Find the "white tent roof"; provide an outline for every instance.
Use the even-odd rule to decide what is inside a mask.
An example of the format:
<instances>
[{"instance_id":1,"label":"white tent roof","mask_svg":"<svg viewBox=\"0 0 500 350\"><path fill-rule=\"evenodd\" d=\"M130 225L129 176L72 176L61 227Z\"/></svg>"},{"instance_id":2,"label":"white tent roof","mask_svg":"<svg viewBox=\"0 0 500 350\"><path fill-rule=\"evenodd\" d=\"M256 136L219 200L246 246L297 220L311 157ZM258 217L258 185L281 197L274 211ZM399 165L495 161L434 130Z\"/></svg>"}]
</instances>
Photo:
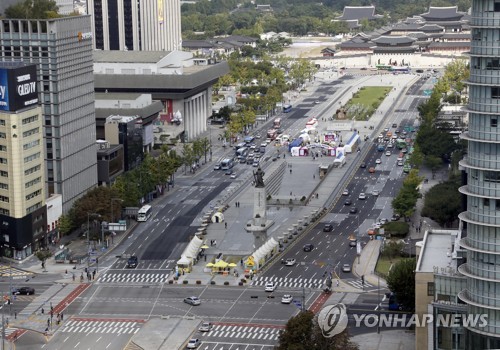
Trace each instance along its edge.
<instances>
[{"instance_id":1,"label":"white tent roof","mask_svg":"<svg viewBox=\"0 0 500 350\"><path fill-rule=\"evenodd\" d=\"M182 257L177 261L177 265L189 265L191 262L192 261L188 258L184 256L180 256Z\"/></svg>"},{"instance_id":2,"label":"white tent roof","mask_svg":"<svg viewBox=\"0 0 500 350\"><path fill-rule=\"evenodd\" d=\"M185 249L181 256L184 257L192 258L196 257L201 246L203 242L198 236L193 237L193 238Z\"/></svg>"},{"instance_id":3,"label":"white tent roof","mask_svg":"<svg viewBox=\"0 0 500 350\"><path fill-rule=\"evenodd\" d=\"M219 219L219 222L222 222L224 220L224 216L221 212L217 212L215 213L214 213L211 219L213 223L217 222L216 217L220 218Z\"/></svg>"},{"instance_id":4,"label":"white tent roof","mask_svg":"<svg viewBox=\"0 0 500 350\"><path fill-rule=\"evenodd\" d=\"M278 244L278 242L273 238L271 238L263 244L260 248L255 251L252 255L254 258L254 260L258 262L260 259L264 257L272 251Z\"/></svg>"}]
</instances>

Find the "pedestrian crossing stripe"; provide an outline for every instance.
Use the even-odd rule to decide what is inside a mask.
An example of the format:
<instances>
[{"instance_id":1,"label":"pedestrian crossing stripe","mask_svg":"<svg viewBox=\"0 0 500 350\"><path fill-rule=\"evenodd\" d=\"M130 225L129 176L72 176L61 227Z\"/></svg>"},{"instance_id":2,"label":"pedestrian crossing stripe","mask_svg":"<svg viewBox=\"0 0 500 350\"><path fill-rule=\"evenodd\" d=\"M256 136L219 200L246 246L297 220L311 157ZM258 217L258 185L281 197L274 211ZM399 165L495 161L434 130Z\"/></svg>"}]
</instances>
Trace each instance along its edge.
<instances>
[{"instance_id":1,"label":"pedestrian crossing stripe","mask_svg":"<svg viewBox=\"0 0 500 350\"><path fill-rule=\"evenodd\" d=\"M21 276L25 277L29 275L33 275L33 273L17 269L10 266L4 265L0 265L0 276L4 277L17 276Z\"/></svg>"},{"instance_id":2,"label":"pedestrian crossing stripe","mask_svg":"<svg viewBox=\"0 0 500 350\"><path fill-rule=\"evenodd\" d=\"M325 282L321 279L306 279L296 278L278 277L274 276L270 277L266 276L260 276L253 280L251 284L255 286L263 286L269 282L275 282L280 286L292 288L300 288L304 287L309 288L321 288Z\"/></svg>"},{"instance_id":3,"label":"pedestrian crossing stripe","mask_svg":"<svg viewBox=\"0 0 500 350\"><path fill-rule=\"evenodd\" d=\"M360 281L351 280L346 282L356 288L361 289L366 288L373 287L375 286L371 284L366 282L366 280L364 284Z\"/></svg>"},{"instance_id":4,"label":"pedestrian crossing stripe","mask_svg":"<svg viewBox=\"0 0 500 350\"><path fill-rule=\"evenodd\" d=\"M118 334L134 334L138 332L142 324L135 322L125 322L117 321L119 322L111 321L86 321L70 320L63 324L62 332L69 333L95 333Z\"/></svg>"},{"instance_id":5,"label":"pedestrian crossing stripe","mask_svg":"<svg viewBox=\"0 0 500 350\"><path fill-rule=\"evenodd\" d=\"M97 281L105 283L110 282L126 282L149 283L166 283L168 276L168 274L163 273L149 274L145 273L141 274L119 273L107 273L99 277Z\"/></svg>"},{"instance_id":6,"label":"pedestrian crossing stripe","mask_svg":"<svg viewBox=\"0 0 500 350\"><path fill-rule=\"evenodd\" d=\"M216 325L208 332L204 332L200 335L203 337L232 338L231 339L237 338L241 339L264 340L270 340L277 341L283 329L277 328L256 327L244 326L234 326L220 325Z\"/></svg>"},{"instance_id":7,"label":"pedestrian crossing stripe","mask_svg":"<svg viewBox=\"0 0 500 350\"><path fill-rule=\"evenodd\" d=\"M19 330L17 329L19 328L12 328L8 327L6 328L5 329L5 338L8 338L9 336ZM0 339L1 337L1 331L0 333Z\"/></svg>"}]
</instances>

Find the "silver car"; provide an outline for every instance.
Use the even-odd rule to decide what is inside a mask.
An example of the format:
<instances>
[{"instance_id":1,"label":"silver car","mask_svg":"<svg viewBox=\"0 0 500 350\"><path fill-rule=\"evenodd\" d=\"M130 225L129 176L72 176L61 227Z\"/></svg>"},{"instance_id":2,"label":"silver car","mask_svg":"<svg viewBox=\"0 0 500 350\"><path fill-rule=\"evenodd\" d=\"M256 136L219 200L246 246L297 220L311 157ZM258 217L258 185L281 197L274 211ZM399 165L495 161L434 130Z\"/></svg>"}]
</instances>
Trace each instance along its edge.
<instances>
[{"instance_id":1,"label":"silver car","mask_svg":"<svg viewBox=\"0 0 500 350\"><path fill-rule=\"evenodd\" d=\"M201 300L197 297L196 296L192 296L184 299L184 302L193 306L196 306L201 304Z\"/></svg>"}]
</instances>

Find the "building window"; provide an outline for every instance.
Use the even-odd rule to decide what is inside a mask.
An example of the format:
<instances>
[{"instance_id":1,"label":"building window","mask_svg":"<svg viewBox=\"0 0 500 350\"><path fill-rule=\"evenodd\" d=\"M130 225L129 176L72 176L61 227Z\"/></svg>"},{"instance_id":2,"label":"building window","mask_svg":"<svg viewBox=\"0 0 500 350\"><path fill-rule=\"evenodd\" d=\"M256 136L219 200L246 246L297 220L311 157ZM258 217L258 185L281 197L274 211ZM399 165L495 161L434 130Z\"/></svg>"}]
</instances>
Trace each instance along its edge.
<instances>
[{"instance_id":1,"label":"building window","mask_svg":"<svg viewBox=\"0 0 500 350\"><path fill-rule=\"evenodd\" d=\"M0 201L3 202L9 203L9 197L5 196L1 196L0 194Z\"/></svg>"},{"instance_id":2,"label":"building window","mask_svg":"<svg viewBox=\"0 0 500 350\"><path fill-rule=\"evenodd\" d=\"M32 155L28 156L24 158L24 163L27 163L39 158L40 158L41 154L39 151L38 153L36 153Z\"/></svg>"},{"instance_id":3,"label":"building window","mask_svg":"<svg viewBox=\"0 0 500 350\"><path fill-rule=\"evenodd\" d=\"M8 177L8 172L6 171L0 171L0 176L3 177Z\"/></svg>"},{"instance_id":4,"label":"building window","mask_svg":"<svg viewBox=\"0 0 500 350\"><path fill-rule=\"evenodd\" d=\"M7 151L7 147L4 145L0 145L0 151L5 152Z\"/></svg>"},{"instance_id":5,"label":"building window","mask_svg":"<svg viewBox=\"0 0 500 350\"><path fill-rule=\"evenodd\" d=\"M474 180L478 180L479 178L478 173L479 175L479 171L476 169L471 169L471 178Z\"/></svg>"},{"instance_id":6,"label":"building window","mask_svg":"<svg viewBox=\"0 0 500 350\"><path fill-rule=\"evenodd\" d=\"M492 99L496 99L500 98L500 88L498 87L491 87L491 97Z\"/></svg>"},{"instance_id":7,"label":"building window","mask_svg":"<svg viewBox=\"0 0 500 350\"><path fill-rule=\"evenodd\" d=\"M31 129L27 131L23 132L23 137L27 137L32 135L40 133L39 132L39 128L35 128Z\"/></svg>"},{"instance_id":8,"label":"building window","mask_svg":"<svg viewBox=\"0 0 500 350\"><path fill-rule=\"evenodd\" d=\"M498 118L494 117L490 118L490 127L494 127L496 128L498 124Z\"/></svg>"},{"instance_id":9,"label":"building window","mask_svg":"<svg viewBox=\"0 0 500 350\"><path fill-rule=\"evenodd\" d=\"M25 171L25 176L27 176L40 170L41 169L41 165L37 165L33 167L26 170ZM1 175L1 170L0 173Z\"/></svg>"},{"instance_id":10,"label":"building window","mask_svg":"<svg viewBox=\"0 0 500 350\"><path fill-rule=\"evenodd\" d=\"M6 133L0 132L0 138L1 138L5 139L6 137Z\"/></svg>"},{"instance_id":11,"label":"building window","mask_svg":"<svg viewBox=\"0 0 500 350\"><path fill-rule=\"evenodd\" d=\"M1 119L0 120L0 126L5 126L6 124L5 120Z\"/></svg>"},{"instance_id":12,"label":"building window","mask_svg":"<svg viewBox=\"0 0 500 350\"><path fill-rule=\"evenodd\" d=\"M500 12L500 1L495 1L494 4L494 12Z\"/></svg>"},{"instance_id":13,"label":"building window","mask_svg":"<svg viewBox=\"0 0 500 350\"><path fill-rule=\"evenodd\" d=\"M33 212L39 208L43 207L42 206L42 204L43 203L39 202L33 205L34 206L29 207L26 209L26 213L28 214Z\"/></svg>"},{"instance_id":14,"label":"building window","mask_svg":"<svg viewBox=\"0 0 500 350\"><path fill-rule=\"evenodd\" d=\"M38 177L26 183L25 184L25 188L28 188L32 186L41 182L41 177Z\"/></svg>"},{"instance_id":15,"label":"building window","mask_svg":"<svg viewBox=\"0 0 500 350\"><path fill-rule=\"evenodd\" d=\"M41 195L42 191L40 188L39 190L37 190L25 196L25 197L27 201L32 199L40 195Z\"/></svg>"},{"instance_id":16,"label":"building window","mask_svg":"<svg viewBox=\"0 0 500 350\"><path fill-rule=\"evenodd\" d=\"M435 290L435 283L433 282L428 282L427 285L427 295L430 296L434 296Z\"/></svg>"},{"instance_id":17,"label":"building window","mask_svg":"<svg viewBox=\"0 0 500 350\"><path fill-rule=\"evenodd\" d=\"M0 208L0 214L7 215L5 216L10 216L10 211L7 209Z\"/></svg>"},{"instance_id":18,"label":"building window","mask_svg":"<svg viewBox=\"0 0 500 350\"><path fill-rule=\"evenodd\" d=\"M33 141L23 145L23 150L27 150L31 148L39 145L40 144L40 140L35 140Z\"/></svg>"},{"instance_id":19,"label":"building window","mask_svg":"<svg viewBox=\"0 0 500 350\"><path fill-rule=\"evenodd\" d=\"M2 183L0 183L0 189L3 189L8 190L8 184Z\"/></svg>"},{"instance_id":20,"label":"building window","mask_svg":"<svg viewBox=\"0 0 500 350\"><path fill-rule=\"evenodd\" d=\"M483 198L483 207L485 208L489 208L490 203L490 199L488 198Z\"/></svg>"},{"instance_id":21,"label":"building window","mask_svg":"<svg viewBox=\"0 0 500 350\"><path fill-rule=\"evenodd\" d=\"M26 118L22 120L22 124L24 125L34 122L38 120L38 115L34 115L36 116L33 116Z\"/></svg>"}]
</instances>

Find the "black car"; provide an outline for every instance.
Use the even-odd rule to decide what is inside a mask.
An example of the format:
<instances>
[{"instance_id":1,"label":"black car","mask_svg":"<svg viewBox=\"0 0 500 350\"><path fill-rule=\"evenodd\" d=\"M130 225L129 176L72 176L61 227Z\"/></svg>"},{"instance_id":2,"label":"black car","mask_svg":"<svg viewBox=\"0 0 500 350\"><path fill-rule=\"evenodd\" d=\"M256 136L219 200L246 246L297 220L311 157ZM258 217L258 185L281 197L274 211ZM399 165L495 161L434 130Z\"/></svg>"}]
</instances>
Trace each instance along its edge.
<instances>
[{"instance_id":1,"label":"black car","mask_svg":"<svg viewBox=\"0 0 500 350\"><path fill-rule=\"evenodd\" d=\"M312 251L314 247L313 244L305 244L303 248L304 253L305 252L309 252Z\"/></svg>"},{"instance_id":2,"label":"black car","mask_svg":"<svg viewBox=\"0 0 500 350\"><path fill-rule=\"evenodd\" d=\"M129 258L127 262L127 267L130 268L136 268L138 264L138 258L135 256L133 256Z\"/></svg>"},{"instance_id":3,"label":"black car","mask_svg":"<svg viewBox=\"0 0 500 350\"><path fill-rule=\"evenodd\" d=\"M35 289L31 287L19 287L21 288L16 288L12 290L12 294L17 295L34 295L35 293Z\"/></svg>"},{"instance_id":4,"label":"black car","mask_svg":"<svg viewBox=\"0 0 500 350\"><path fill-rule=\"evenodd\" d=\"M352 207L349 212L352 214L356 214L358 211L359 210L355 207Z\"/></svg>"},{"instance_id":5,"label":"black car","mask_svg":"<svg viewBox=\"0 0 500 350\"><path fill-rule=\"evenodd\" d=\"M352 201L350 199L346 199L348 200L345 200L344 205L348 206L352 204Z\"/></svg>"},{"instance_id":6,"label":"black car","mask_svg":"<svg viewBox=\"0 0 500 350\"><path fill-rule=\"evenodd\" d=\"M366 164L367 163L363 162L360 164L360 168L366 168Z\"/></svg>"},{"instance_id":7,"label":"black car","mask_svg":"<svg viewBox=\"0 0 500 350\"><path fill-rule=\"evenodd\" d=\"M325 224L323 230L323 232L329 232L333 231L333 225L331 224Z\"/></svg>"}]
</instances>

